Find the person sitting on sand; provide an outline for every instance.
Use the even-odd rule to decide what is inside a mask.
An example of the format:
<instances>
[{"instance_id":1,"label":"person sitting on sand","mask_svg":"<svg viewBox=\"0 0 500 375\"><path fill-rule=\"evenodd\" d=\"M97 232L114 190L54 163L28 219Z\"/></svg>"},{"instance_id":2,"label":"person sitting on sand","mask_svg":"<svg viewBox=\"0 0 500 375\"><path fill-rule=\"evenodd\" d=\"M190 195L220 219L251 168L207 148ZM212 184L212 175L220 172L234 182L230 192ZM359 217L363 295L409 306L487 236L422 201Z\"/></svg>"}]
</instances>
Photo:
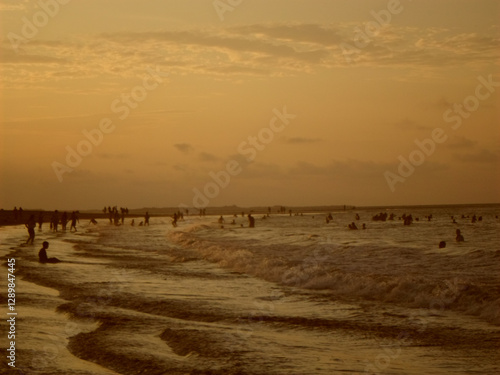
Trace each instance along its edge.
<instances>
[{"instance_id":1,"label":"person sitting on sand","mask_svg":"<svg viewBox=\"0 0 500 375\"><path fill-rule=\"evenodd\" d=\"M61 261L55 257L49 258L47 256L46 248L47 250L49 246L49 243L46 241L44 241L42 245L43 245L42 249L39 252L39 262L42 263L57 263Z\"/></svg>"},{"instance_id":2,"label":"person sitting on sand","mask_svg":"<svg viewBox=\"0 0 500 375\"><path fill-rule=\"evenodd\" d=\"M459 242L464 242L464 238L462 234L461 233L460 229L457 229L456 232L456 241Z\"/></svg>"}]
</instances>

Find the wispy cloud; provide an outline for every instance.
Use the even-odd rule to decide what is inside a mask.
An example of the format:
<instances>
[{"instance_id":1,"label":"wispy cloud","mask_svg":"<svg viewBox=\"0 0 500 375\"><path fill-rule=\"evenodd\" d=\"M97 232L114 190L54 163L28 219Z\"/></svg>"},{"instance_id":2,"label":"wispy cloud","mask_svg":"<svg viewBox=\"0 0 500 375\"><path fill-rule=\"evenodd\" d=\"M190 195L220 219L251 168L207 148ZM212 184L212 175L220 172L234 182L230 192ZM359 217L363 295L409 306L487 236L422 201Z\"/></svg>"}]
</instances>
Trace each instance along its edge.
<instances>
[{"instance_id":1,"label":"wispy cloud","mask_svg":"<svg viewBox=\"0 0 500 375\"><path fill-rule=\"evenodd\" d=\"M25 10L27 7L28 0L0 0L0 11L14 11Z\"/></svg>"},{"instance_id":2,"label":"wispy cloud","mask_svg":"<svg viewBox=\"0 0 500 375\"><path fill-rule=\"evenodd\" d=\"M99 77L134 77L143 74L147 66L158 66L175 74L200 74L240 78L259 76L291 75L301 72L313 72L319 69L339 67L347 68L351 66L347 63L341 47L342 43L354 43L353 26L348 24L328 25L305 23L274 23L222 28L204 28L185 30L168 30L153 32L121 32L82 36L69 39L51 40L34 39L21 46L23 53L19 54L13 51L8 41L4 40L1 45L3 78L7 86L23 80L32 82L49 82L54 79L61 79ZM356 66L386 67L391 66L418 69L470 65L490 64L499 58L499 38L496 30L491 30L490 34L462 33L444 29L418 29L391 25L383 27L366 48L361 48L355 56ZM19 74L21 68L26 74Z\"/></svg>"}]
</instances>

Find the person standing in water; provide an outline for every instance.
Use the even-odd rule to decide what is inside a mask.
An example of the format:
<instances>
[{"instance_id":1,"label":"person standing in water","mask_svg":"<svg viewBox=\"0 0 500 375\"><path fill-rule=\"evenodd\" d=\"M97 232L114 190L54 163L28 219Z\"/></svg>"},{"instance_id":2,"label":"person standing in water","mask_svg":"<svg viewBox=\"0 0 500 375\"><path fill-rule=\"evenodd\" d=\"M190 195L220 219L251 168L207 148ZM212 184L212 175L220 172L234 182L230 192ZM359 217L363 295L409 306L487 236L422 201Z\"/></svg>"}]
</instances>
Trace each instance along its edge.
<instances>
[{"instance_id":1,"label":"person standing in water","mask_svg":"<svg viewBox=\"0 0 500 375\"><path fill-rule=\"evenodd\" d=\"M250 228L254 228L255 226L255 221L254 217L250 214L248 214L249 226Z\"/></svg>"},{"instance_id":2,"label":"person standing in water","mask_svg":"<svg viewBox=\"0 0 500 375\"><path fill-rule=\"evenodd\" d=\"M29 237L27 241L26 240L26 244L33 244L35 236L35 231L36 223L34 215L30 215L30 216L26 224L25 225L28 231Z\"/></svg>"},{"instance_id":3,"label":"person standing in water","mask_svg":"<svg viewBox=\"0 0 500 375\"><path fill-rule=\"evenodd\" d=\"M77 213L74 211L73 211L71 216L71 220L70 233L74 227L75 232L77 231L76 226L77 221L79 221Z\"/></svg>"}]
</instances>

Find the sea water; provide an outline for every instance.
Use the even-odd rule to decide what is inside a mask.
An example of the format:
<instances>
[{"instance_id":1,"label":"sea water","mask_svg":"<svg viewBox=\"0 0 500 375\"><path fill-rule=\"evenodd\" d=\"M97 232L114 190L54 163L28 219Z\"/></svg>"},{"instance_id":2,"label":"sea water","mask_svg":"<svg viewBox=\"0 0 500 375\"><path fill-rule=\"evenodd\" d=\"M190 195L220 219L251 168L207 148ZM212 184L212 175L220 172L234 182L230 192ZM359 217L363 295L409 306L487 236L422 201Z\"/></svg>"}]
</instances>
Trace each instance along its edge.
<instances>
[{"instance_id":1,"label":"sea water","mask_svg":"<svg viewBox=\"0 0 500 375\"><path fill-rule=\"evenodd\" d=\"M123 226L114 226L103 220L96 225L80 222L78 232L50 232L48 227L37 233L34 246L22 245L28 235L22 226L0 228L3 274L1 288L7 292L7 259L16 259L16 368L19 374L392 374L495 374L500 372L499 346L500 340L500 282L499 273L500 247L500 206L490 205L379 209L332 212L333 220L326 222L327 212L299 215L255 214L256 228L248 228L248 219L240 214L225 216L222 224L218 222L219 216L187 216L174 228L169 217L152 217L150 226L131 226L128 218ZM48 255L63 260L57 264L39 264L37 254L43 240L49 241ZM394 213L394 220L371 221L378 212ZM415 220L407 227L399 217L410 212ZM455 230L460 228L466 242L455 243ZM6 364L9 360L4 358L3 370L7 373L17 373ZM349 230L347 224L355 222L360 230ZM2 305L7 306L6 293L2 292ZM5 332L2 347L9 348ZM474 214L483 218L473 223L471 219ZM438 248L439 241L446 241L446 248Z\"/></svg>"}]
</instances>

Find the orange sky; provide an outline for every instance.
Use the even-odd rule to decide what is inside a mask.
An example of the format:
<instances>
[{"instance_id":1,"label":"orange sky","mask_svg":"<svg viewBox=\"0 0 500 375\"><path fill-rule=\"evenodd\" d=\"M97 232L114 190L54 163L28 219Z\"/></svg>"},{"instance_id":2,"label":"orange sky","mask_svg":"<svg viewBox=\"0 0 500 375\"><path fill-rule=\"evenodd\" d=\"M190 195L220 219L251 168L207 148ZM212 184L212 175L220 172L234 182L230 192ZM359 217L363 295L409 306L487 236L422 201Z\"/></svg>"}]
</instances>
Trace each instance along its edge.
<instances>
[{"instance_id":1,"label":"orange sky","mask_svg":"<svg viewBox=\"0 0 500 375\"><path fill-rule=\"evenodd\" d=\"M384 205L482 203L500 202L499 92L499 28L500 2L496 1L409 1L201 0L146 1L112 0L69 1L65 0L15 1L0 0L1 35L0 50L0 208L89 209L109 205L128 206L313 205L331 204Z\"/></svg>"}]
</instances>

